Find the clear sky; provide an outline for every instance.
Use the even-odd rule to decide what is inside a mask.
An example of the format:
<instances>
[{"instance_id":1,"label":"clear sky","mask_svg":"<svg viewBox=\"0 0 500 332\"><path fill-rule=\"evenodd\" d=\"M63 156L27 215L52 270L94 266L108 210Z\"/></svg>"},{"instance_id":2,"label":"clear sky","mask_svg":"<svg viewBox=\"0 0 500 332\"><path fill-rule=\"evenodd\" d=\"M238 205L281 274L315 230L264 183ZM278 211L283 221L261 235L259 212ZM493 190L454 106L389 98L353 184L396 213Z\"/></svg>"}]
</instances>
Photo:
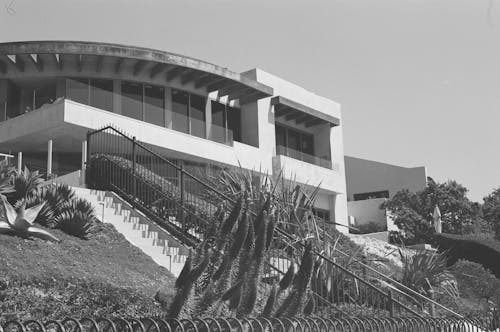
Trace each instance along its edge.
<instances>
[{"instance_id":1,"label":"clear sky","mask_svg":"<svg viewBox=\"0 0 500 332\"><path fill-rule=\"evenodd\" d=\"M345 152L349 155L407 166L427 166L427 174L440 181L455 179L470 189L470 198L477 201L500 185L500 0L254 0L250 1L230 0L133 1L87 0L0 0L0 41L59 39L116 42L160 49L202 59L238 71L259 67L342 104Z\"/></svg>"}]
</instances>

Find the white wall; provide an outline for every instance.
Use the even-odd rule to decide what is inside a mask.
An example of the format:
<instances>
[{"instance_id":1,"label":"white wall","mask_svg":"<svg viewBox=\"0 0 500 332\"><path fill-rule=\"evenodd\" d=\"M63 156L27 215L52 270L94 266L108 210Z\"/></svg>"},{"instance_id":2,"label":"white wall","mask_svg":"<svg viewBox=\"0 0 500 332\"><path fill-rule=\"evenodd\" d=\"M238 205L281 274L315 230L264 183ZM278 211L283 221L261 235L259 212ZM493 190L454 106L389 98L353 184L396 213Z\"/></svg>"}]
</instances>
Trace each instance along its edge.
<instances>
[{"instance_id":1,"label":"white wall","mask_svg":"<svg viewBox=\"0 0 500 332\"><path fill-rule=\"evenodd\" d=\"M409 168L368 160L347 156L345 156L346 178L348 199L353 201L353 195L356 194L389 190L389 198L402 189L408 189L413 192L419 191L425 189L427 176L425 167L417 167Z\"/></svg>"}]
</instances>

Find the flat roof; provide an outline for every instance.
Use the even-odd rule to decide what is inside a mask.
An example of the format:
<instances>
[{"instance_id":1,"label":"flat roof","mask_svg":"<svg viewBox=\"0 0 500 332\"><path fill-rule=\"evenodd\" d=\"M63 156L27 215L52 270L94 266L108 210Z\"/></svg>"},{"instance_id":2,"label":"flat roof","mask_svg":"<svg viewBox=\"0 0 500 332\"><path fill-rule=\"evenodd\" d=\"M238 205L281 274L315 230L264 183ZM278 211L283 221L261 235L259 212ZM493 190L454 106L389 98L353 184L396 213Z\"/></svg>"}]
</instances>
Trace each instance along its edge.
<instances>
[{"instance_id":1,"label":"flat roof","mask_svg":"<svg viewBox=\"0 0 500 332\"><path fill-rule=\"evenodd\" d=\"M101 59L98 63L102 63L102 57L115 58L117 71L120 67L120 61L127 59L135 60L134 73L144 70L147 64L154 63L149 70L151 76L161 73L165 73L171 77L182 77L183 84L189 81L195 81L197 88L206 87L208 92L220 91L231 99L242 99L246 101L251 101L273 95L273 88L223 67L197 59L169 52L147 48L110 43L75 41L21 41L15 42L0 43L0 76L10 70L24 71L26 62L32 63L40 72L44 67L43 60L34 59L31 55L46 54L52 54L57 57L57 62L62 64L64 56L79 56L79 65L82 66L81 62L85 60L85 56L95 56Z\"/></svg>"}]
</instances>

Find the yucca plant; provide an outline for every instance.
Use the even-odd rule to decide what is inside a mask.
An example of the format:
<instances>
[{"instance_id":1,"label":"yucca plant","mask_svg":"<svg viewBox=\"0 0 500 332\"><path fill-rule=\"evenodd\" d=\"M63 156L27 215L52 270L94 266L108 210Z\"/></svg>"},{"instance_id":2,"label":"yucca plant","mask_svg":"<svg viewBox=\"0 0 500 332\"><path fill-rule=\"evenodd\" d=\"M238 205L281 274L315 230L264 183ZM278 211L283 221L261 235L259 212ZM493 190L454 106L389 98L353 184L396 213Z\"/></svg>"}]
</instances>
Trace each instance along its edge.
<instances>
[{"instance_id":1,"label":"yucca plant","mask_svg":"<svg viewBox=\"0 0 500 332\"><path fill-rule=\"evenodd\" d=\"M432 291L445 292L448 294L457 294L455 278L447 269L447 263L446 252L435 252L427 250L420 250L413 254L404 253L400 250L400 254L403 264L403 268L400 282L404 285L423 295L429 296Z\"/></svg>"}]
</instances>

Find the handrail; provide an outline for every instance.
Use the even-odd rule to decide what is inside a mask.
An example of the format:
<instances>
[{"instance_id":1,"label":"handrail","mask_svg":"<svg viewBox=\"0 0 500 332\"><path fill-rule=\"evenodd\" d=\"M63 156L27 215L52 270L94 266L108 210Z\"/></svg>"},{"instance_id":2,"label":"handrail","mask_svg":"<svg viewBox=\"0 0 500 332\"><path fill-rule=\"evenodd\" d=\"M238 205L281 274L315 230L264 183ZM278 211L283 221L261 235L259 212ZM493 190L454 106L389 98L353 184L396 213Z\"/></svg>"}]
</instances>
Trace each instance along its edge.
<instances>
[{"instance_id":1,"label":"handrail","mask_svg":"<svg viewBox=\"0 0 500 332\"><path fill-rule=\"evenodd\" d=\"M355 259L354 261L362 266L366 268L387 280L391 283L393 283L399 287L403 288L404 290L409 292L430 303L438 306L458 318L463 318L465 317L444 306L434 300L423 295L406 286L398 281L387 276L375 269L370 266L365 264L361 261ZM348 254L336 248L335 249L336 251L345 256L350 257Z\"/></svg>"},{"instance_id":2,"label":"handrail","mask_svg":"<svg viewBox=\"0 0 500 332\"><path fill-rule=\"evenodd\" d=\"M99 129L88 133L87 137L90 141L91 136L108 129L110 129L153 155L195 181L203 186L210 191L215 193L225 200L233 204L237 204L235 200L209 185L183 169L166 158L157 153L136 140L134 136L133 140L111 125L109 125ZM395 299L391 298L390 294L385 292L359 276L333 261L315 249L313 249L313 253L328 263L334 266L354 279L357 280L366 286L405 310L410 313L418 317L422 317L419 313ZM295 237L289 234L278 227L274 229L281 235L292 240L296 240ZM302 241L295 241L303 248L307 245ZM250 210L250 213L254 216L258 216L255 212ZM90 159L86 162L90 163Z\"/></svg>"}]
</instances>

